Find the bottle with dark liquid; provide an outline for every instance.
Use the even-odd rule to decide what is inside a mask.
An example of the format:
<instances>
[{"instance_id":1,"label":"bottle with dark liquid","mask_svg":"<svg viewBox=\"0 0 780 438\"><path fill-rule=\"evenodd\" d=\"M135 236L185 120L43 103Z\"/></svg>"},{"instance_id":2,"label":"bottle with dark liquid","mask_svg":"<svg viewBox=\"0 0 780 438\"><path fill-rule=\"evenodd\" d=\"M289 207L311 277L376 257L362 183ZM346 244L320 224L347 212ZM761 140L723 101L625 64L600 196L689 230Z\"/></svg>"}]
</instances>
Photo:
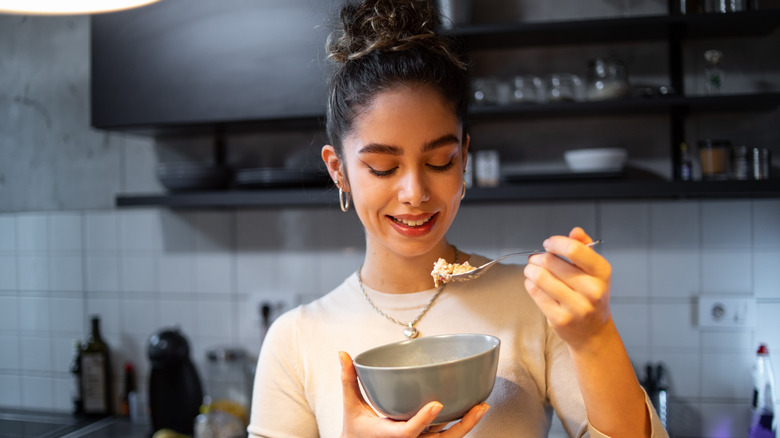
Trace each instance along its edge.
<instances>
[{"instance_id":1,"label":"bottle with dark liquid","mask_svg":"<svg viewBox=\"0 0 780 438\"><path fill-rule=\"evenodd\" d=\"M93 416L107 416L113 414L112 403L112 385L109 347L102 338L100 332L100 320L98 316L93 316L91 321L92 325L91 333L82 345L80 357L81 385L82 407L85 414Z\"/></svg>"}]
</instances>

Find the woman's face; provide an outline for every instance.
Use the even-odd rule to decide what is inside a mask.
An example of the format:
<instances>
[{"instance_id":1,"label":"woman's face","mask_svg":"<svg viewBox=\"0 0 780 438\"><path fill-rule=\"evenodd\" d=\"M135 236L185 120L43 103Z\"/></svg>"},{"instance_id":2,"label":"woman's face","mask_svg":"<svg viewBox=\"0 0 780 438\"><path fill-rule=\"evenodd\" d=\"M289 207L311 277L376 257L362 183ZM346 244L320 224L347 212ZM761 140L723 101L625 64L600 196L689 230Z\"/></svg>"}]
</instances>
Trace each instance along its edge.
<instances>
[{"instance_id":1,"label":"woman's face","mask_svg":"<svg viewBox=\"0 0 780 438\"><path fill-rule=\"evenodd\" d=\"M343 143L343 162L348 178L347 185L354 207L366 230L368 243L384 246L389 251L409 256L423 255L438 249L458 210L463 189L463 177L467 155L468 137L462 139L462 124L458 121L452 105L440 97L439 93L430 87L420 86L400 86L380 93L358 117Z\"/></svg>"}]
</instances>

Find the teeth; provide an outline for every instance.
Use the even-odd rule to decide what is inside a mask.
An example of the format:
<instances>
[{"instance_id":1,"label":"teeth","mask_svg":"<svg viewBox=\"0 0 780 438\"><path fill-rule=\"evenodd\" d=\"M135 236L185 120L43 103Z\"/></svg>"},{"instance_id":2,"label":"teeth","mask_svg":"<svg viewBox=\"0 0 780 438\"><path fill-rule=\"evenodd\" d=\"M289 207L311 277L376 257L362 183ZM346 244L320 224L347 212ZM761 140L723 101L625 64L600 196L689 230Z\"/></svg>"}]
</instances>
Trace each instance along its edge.
<instances>
[{"instance_id":1,"label":"teeth","mask_svg":"<svg viewBox=\"0 0 780 438\"><path fill-rule=\"evenodd\" d=\"M407 226L416 227L420 226L428 222L431 218L432 217L427 217L427 218L420 220L408 220L397 218L392 218L397 222Z\"/></svg>"}]
</instances>

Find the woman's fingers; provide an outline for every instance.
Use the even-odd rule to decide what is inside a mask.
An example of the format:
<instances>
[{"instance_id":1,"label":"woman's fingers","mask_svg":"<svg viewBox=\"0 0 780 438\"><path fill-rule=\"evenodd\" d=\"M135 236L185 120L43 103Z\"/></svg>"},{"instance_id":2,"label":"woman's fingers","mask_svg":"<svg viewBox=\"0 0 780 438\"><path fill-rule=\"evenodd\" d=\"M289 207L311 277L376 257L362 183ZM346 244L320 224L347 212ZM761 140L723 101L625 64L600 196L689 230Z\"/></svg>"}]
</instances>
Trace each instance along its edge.
<instances>
[{"instance_id":1,"label":"woman's fingers","mask_svg":"<svg viewBox=\"0 0 780 438\"><path fill-rule=\"evenodd\" d=\"M600 301L607 288L608 278L604 278L587 274L583 270L553 254L541 254L530 257L525 272L526 277L532 280L538 286L546 291L559 301L568 301L566 297L568 296L576 300L580 298L590 301ZM574 291L578 292L572 295Z\"/></svg>"},{"instance_id":2,"label":"woman's fingers","mask_svg":"<svg viewBox=\"0 0 780 438\"><path fill-rule=\"evenodd\" d=\"M405 432L404 436L425 436L424 432L430 424L442 410L443 406L440 402L431 402L427 404L410 419L405 424Z\"/></svg>"},{"instance_id":3,"label":"woman's fingers","mask_svg":"<svg viewBox=\"0 0 780 438\"><path fill-rule=\"evenodd\" d=\"M370 410L372 409L363 398L360 391L356 372L353 365L352 360L348 353L342 351L338 353L341 366L341 375L342 387L345 409L345 417L350 409L359 408Z\"/></svg>"},{"instance_id":4,"label":"woman's fingers","mask_svg":"<svg viewBox=\"0 0 780 438\"><path fill-rule=\"evenodd\" d=\"M350 356L345 352L339 352L339 358L341 366L341 375L344 404L344 432L341 436L360 436L361 438L370 436L405 437L425 437L458 438L464 437L480 420L489 407L484 403L473 408L458 422L444 432L445 425L429 427L443 408L442 404L436 401L428 403L407 421L395 421L378 417L361 395L357 375Z\"/></svg>"},{"instance_id":5,"label":"woman's fingers","mask_svg":"<svg viewBox=\"0 0 780 438\"><path fill-rule=\"evenodd\" d=\"M586 245L593 240L580 228L574 228L570 233L569 237L563 236L553 236L547 239L543 243L543 247L548 253L563 257L587 274L603 278L608 277L611 273L611 269L608 262L591 248Z\"/></svg>"},{"instance_id":6,"label":"woman's fingers","mask_svg":"<svg viewBox=\"0 0 780 438\"><path fill-rule=\"evenodd\" d=\"M567 236L553 236L544 241L544 246L548 253L531 256L524 270L526 290L540 308L551 325L568 344L580 343L599 330L610 319L609 294L611 275L611 266L605 259L586 245L593 240L580 228L575 228Z\"/></svg>"},{"instance_id":7,"label":"woman's fingers","mask_svg":"<svg viewBox=\"0 0 780 438\"><path fill-rule=\"evenodd\" d=\"M445 431L441 432L436 432L429 434L424 434L420 437L457 438L463 437L475 427L491 407L486 403L481 403L467 412L461 420L455 423Z\"/></svg>"}]
</instances>

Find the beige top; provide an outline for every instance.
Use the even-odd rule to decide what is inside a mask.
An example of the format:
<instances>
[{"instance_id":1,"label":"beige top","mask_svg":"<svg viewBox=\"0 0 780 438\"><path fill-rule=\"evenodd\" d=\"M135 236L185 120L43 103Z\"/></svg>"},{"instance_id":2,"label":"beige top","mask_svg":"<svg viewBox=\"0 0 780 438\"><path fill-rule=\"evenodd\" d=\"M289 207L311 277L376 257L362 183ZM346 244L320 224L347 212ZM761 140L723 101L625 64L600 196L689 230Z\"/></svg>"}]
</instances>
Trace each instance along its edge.
<instances>
[{"instance_id":1,"label":"beige top","mask_svg":"<svg viewBox=\"0 0 780 438\"><path fill-rule=\"evenodd\" d=\"M481 277L469 282L449 284L417 326L422 336L457 333L492 334L502 340L498 373L493 391L487 401L491 408L469 436L493 438L547 437L554 409L570 437L604 437L597 430L590 428L570 357L566 346L548 326L544 316L524 289L522 266L499 264ZM388 320L371 307L360 291L357 276L353 274L334 290L320 299L290 311L275 321L267 334L258 362L249 430L250 437L338 438L342 428L342 394L338 351L345 351L353 357L366 350L384 344L404 340L403 327ZM378 308L402 321L412 320L434 294L436 289L407 294L387 294L365 288ZM653 437L668 437L648 398L647 405L653 419ZM479 265L487 261L483 256L471 256L472 264Z\"/></svg>"}]
</instances>

